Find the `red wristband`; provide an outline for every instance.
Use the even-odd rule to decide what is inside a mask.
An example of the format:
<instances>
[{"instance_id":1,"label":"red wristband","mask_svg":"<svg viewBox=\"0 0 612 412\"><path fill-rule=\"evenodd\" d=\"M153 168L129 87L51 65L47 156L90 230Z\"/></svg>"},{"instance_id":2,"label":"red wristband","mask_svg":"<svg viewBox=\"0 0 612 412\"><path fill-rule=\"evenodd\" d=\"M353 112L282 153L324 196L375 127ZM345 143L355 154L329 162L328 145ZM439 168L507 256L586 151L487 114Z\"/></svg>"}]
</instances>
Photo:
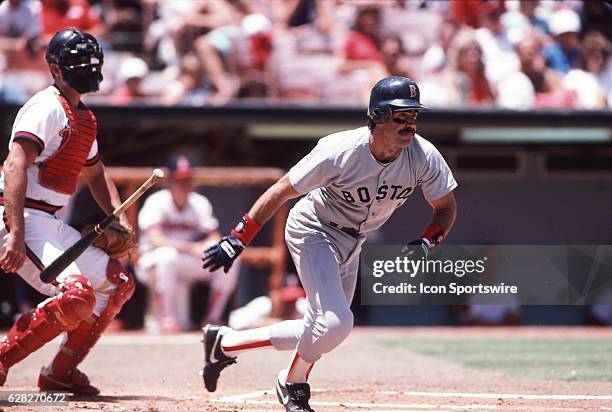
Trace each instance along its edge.
<instances>
[{"instance_id":1,"label":"red wristband","mask_svg":"<svg viewBox=\"0 0 612 412\"><path fill-rule=\"evenodd\" d=\"M252 240L262 227L250 217L248 213L246 213L241 220L232 231L231 234L241 241L246 245L249 245Z\"/></svg>"},{"instance_id":2,"label":"red wristband","mask_svg":"<svg viewBox=\"0 0 612 412\"><path fill-rule=\"evenodd\" d=\"M422 235L422 237L426 239L432 245L437 245L442 242L445 236L444 230L438 225L431 224L426 227Z\"/></svg>"}]
</instances>

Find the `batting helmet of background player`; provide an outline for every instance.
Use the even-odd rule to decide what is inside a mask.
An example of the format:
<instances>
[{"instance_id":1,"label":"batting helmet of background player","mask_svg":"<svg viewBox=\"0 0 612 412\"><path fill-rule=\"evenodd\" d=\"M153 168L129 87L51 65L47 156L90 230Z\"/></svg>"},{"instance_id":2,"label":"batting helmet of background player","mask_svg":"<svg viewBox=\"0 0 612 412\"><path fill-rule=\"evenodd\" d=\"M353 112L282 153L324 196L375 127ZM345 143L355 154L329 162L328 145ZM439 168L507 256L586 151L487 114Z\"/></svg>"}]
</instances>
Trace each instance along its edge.
<instances>
[{"instance_id":1,"label":"batting helmet of background player","mask_svg":"<svg viewBox=\"0 0 612 412\"><path fill-rule=\"evenodd\" d=\"M72 88L82 94L99 90L100 83L103 79L101 69L103 62L103 52L98 42L95 37L88 33L82 32L74 28L70 28L56 33L50 41L45 55L46 61L50 64L57 64L61 71L64 81Z\"/></svg>"},{"instance_id":2,"label":"batting helmet of background player","mask_svg":"<svg viewBox=\"0 0 612 412\"><path fill-rule=\"evenodd\" d=\"M390 120L394 112L398 112L412 110L428 110L428 108L420 103L420 93L417 84L413 81L407 78L399 76L391 76L378 81L374 86L371 91L368 110L368 116L374 124L383 124Z\"/></svg>"}]
</instances>

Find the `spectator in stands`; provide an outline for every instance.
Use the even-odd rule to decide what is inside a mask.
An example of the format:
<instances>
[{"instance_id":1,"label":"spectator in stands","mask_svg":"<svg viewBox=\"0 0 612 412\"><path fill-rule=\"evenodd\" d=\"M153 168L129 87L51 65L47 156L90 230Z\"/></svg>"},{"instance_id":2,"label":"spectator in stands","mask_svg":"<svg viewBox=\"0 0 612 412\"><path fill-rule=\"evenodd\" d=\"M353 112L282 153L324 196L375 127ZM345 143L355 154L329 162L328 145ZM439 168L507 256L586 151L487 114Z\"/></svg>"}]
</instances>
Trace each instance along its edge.
<instances>
[{"instance_id":1,"label":"spectator in stands","mask_svg":"<svg viewBox=\"0 0 612 412\"><path fill-rule=\"evenodd\" d=\"M567 73L572 68L577 67L580 57L580 53L578 33L580 32L581 26L580 19L577 13L570 9L563 9L554 13L550 20L550 30L556 41L548 46L544 49L544 54L548 66L563 73Z\"/></svg>"},{"instance_id":2,"label":"spectator in stands","mask_svg":"<svg viewBox=\"0 0 612 412\"><path fill-rule=\"evenodd\" d=\"M591 109L601 109L607 106L606 99L612 92L612 67L608 62L610 44L602 34L598 32L589 32L585 36L581 44L581 57L578 67L569 71L563 79L563 87L576 93L578 108Z\"/></svg>"},{"instance_id":3,"label":"spectator in stands","mask_svg":"<svg viewBox=\"0 0 612 412\"><path fill-rule=\"evenodd\" d=\"M279 18L280 17L285 25L289 28L313 24L315 20L321 2L316 0L288 0L279 5L281 9Z\"/></svg>"},{"instance_id":4,"label":"spectator in stands","mask_svg":"<svg viewBox=\"0 0 612 412\"><path fill-rule=\"evenodd\" d=\"M38 37L40 33L40 5L37 1L23 0L8 0L0 3L0 56L4 57L6 69L26 69L33 68L46 71L46 66L42 56L41 49L38 41Z\"/></svg>"},{"instance_id":5,"label":"spectator in stands","mask_svg":"<svg viewBox=\"0 0 612 412\"><path fill-rule=\"evenodd\" d=\"M142 53L143 33L143 6L140 0L104 0L104 19L109 32L109 42L113 50L118 51L127 51L135 53Z\"/></svg>"},{"instance_id":6,"label":"spectator in stands","mask_svg":"<svg viewBox=\"0 0 612 412\"><path fill-rule=\"evenodd\" d=\"M39 43L40 27L40 4L33 0L7 0L0 3L0 101L15 103L22 103L31 95L48 83L50 77L44 57L43 50Z\"/></svg>"},{"instance_id":7,"label":"spectator in stands","mask_svg":"<svg viewBox=\"0 0 612 412\"><path fill-rule=\"evenodd\" d=\"M280 21L280 27L286 26L289 30L283 30L285 35L288 33L295 37L295 45L297 53L306 54L320 53L333 54L337 49L342 39L348 28L340 21L335 17L336 6L335 2L324 0L317 0L315 1L309 0L314 6L312 17L303 21L308 21L308 24L301 24L297 26L292 25L298 22L302 19L295 20L290 16L286 17L287 21Z\"/></svg>"},{"instance_id":8,"label":"spectator in stands","mask_svg":"<svg viewBox=\"0 0 612 412\"><path fill-rule=\"evenodd\" d=\"M457 23L451 19L445 19L441 24L438 30L436 43L432 44L425 52L421 60L421 68L422 72L428 74L439 73L447 67L447 60L448 50L453 39L459 28Z\"/></svg>"},{"instance_id":9,"label":"spectator in stands","mask_svg":"<svg viewBox=\"0 0 612 412\"><path fill-rule=\"evenodd\" d=\"M111 103L115 105L123 105L128 104L133 101L145 98L149 96L141 90L141 85L149 70L148 65L141 59L137 57L131 57L122 62L118 74L117 79L120 84L111 94Z\"/></svg>"},{"instance_id":10,"label":"spectator in stands","mask_svg":"<svg viewBox=\"0 0 612 412\"><path fill-rule=\"evenodd\" d=\"M519 69L519 62L514 49L514 45L510 39L506 28L502 23L501 18L505 11L504 3L499 1L484 2L480 10L480 17L481 27L475 31L475 36L481 47L485 64L486 70L485 74L490 82L495 84L504 76Z\"/></svg>"},{"instance_id":11,"label":"spectator in stands","mask_svg":"<svg viewBox=\"0 0 612 412\"><path fill-rule=\"evenodd\" d=\"M491 105L495 100L493 91L491 86L485 75L485 66L482 48L476 38L474 30L468 29L462 29L455 37L449 50L449 69L444 77L445 83L443 88L446 89L447 103L452 106L466 105L475 106Z\"/></svg>"},{"instance_id":12,"label":"spectator in stands","mask_svg":"<svg viewBox=\"0 0 612 412\"><path fill-rule=\"evenodd\" d=\"M170 333L191 328L190 315L190 288L195 281L210 281L211 287L205 323L222 322L223 312L236 285L239 267L232 267L227 274L213 273L201 268L201 250L217 242L220 238L218 231L218 222L213 213L212 206L206 197L194 192L192 168L186 156L182 155L171 160L167 181L168 187L152 194L145 202L138 215L141 254L137 266L136 273L140 280L149 285L154 293L158 320L161 331Z\"/></svg>"},{"instance_id":13,"label":"spectator in stands","mask_svg":"<svg viewBox=\"0 0 612 412\"><path fill-rule=\"evenodd\" d=\"M481 11L484 3L480 0L465 0L463 1L457 1L451 2L451 14L452 20L457 22L461 26L466 25L473 28L478 28L482 26L481 18L482 16Z\"/></svg>"},{"instance_id":14,"label":"spectator in stands","mask_svg":"<svg viewBox=\"0 0 612 412\"><path fill-rule=\"evenodd\" d=\"M612 61L610 58L612 47L610 40L602 34L598 32L588 32L585 36L582 42L582 60L581 65L582 69L596 76L599 85L603 93L606 98L608 107L612 107Z\"/></svg>"},{"instance_id":15,"label":"spectator in stands","mask_svg":"<svg viewBox=\"0 0 612 412\"><path fill-rule=\"evenodd\" d=\"M602 33L608 41L612 41L612 6L610 2L600 1L584 1L582 4L582 9L580 13L582 34L594 31Z\"/></svg>"},{"instance_id":16,"label":"spectator in stands","mask_svg":"<svg viewBox=\"0 0 612 412\"><path fill-rule=\"evenodd\" d=\"M0 103L18 104L23 103L29 98L25 91L12 81L7 81L5 76L0 67Z\"/></svg>"},{"instance_id":17,"label":"spectator in stands","mask_svg":"<svg viewBox=\"0 0 612 412\"><path fill-rule=\"evenodd\" d=\"M534 30L523 31L522 38L515 44L520 63L520 70L506 76L498 83L498 90L497 103L501 108L520 109L524 110L535 107L564 107L573 102L573 96L567 96L561 88L561 74L547 67L542 52L542 44L538 32Z\"/></svg>"},{"instance_id":18,"label":"spectator in stands","mask_svg":"<svg viewBox=\"0 0 612 412\"><path fill-rule=\"evenodd\" d=\"M413 72L410 66L410 61L405 52L402 40L398 35L389 35L384 37L381 43L381 52L383 56L385 68L388 74L391 75L401 76L409 78L414 78Z\"/></svg>"},{"instance_id":19,"label":"spectator in stands","mask_svg":"<svg viewBox=\"0 0 612 412\"><path fill-rule=\"evenodd\" d=\"M178 76L163 91L161 98L163 103L169 105L175 105L180 103L199 106L209 103L211 91L211 86L205 81L204 72L200 63L196 55L191 53L184 56L181 60Z\"/></svg>"},{"instance_id":20,"label":"spectator in stands","mask_svg":"<svg viewBox=\"0 0 612 412\"><path fill-rule=\"evenodd\" d=\"M354 26L351 31L347 34L343 48L343 52L345 61L345 69L350 70L362 68L381 67L384 63L384 59L380 50L380 41L379 37L380 25L380 13L378 9L373 7L366 7L358 10Z\"/></svg>"},{"instance_id":21,"label":"spectator in stands","mask_svg":"<svg viewBox=\"0 0 612 412\"><path fill-rule=\"evenodd\" d=\"M519 1L519 11L527 20L530 24L532 26L539 30L543 34L550 35L549 27L547 21L537 16L537 10L540 5L540 0L531 0L529 1Z\"/></svg>"},{"instance_id":22,"label":"spectator in stands","mask_svg":"<svg viewBox=\"0 0 612 412\"><path fill-rule=\"evenodd\" d=\"M193 0L189 2L181 2L184 4L170 5L165 7L175 7L175 11L170 14L171 21L169 21L170 33L174 41L174 46L179 57L194 51L193 47L196 39L214 29L225 26L235 26L239 25L242 16L240 10L235 4L240 5L240 1L235 2L226 0Z\"/></svg>"},{"instance_id":23,"label":"spectator in stands","mask_svg":"<svg viewBox=\"0 0 612 412\"><path fill-rule=\"evenodd\" d=\"M347 33L344 43L340 51L340 61L339 74L343 76L351 76L357 88L360 89L361 100L366 103L369 95L369 91L377 79L388 76L383 55L380 49L381 44L379 36L380 30L380 12L378 8L374 7L363 7L358 10L352 30Z\"/></svg>"},{"instance_id":24,"label":"spectator in stands","mask_svg":"<svg viewBox=\"0 0 612 412\"><path fill-rule=\"evenodd\" d=\"M73 27L79 30L88 32L98 38L104 35L106 31L103 23L100 17L91 7L87 0L41 0L42 4L41 18L42 26L42 32L46 37L50 38L57 32L69 27Z\"/></svg>"},{"instance_id":25,"label":"spectator in stands","mask_svg":"<svg viewBox=\"0 0 612 412\"><path fill-rule=\"evenodd\" d=\"M272 48L271 39L272 24L268 18L262 14L246 14L248 10L244 8L237 8L237 12L241 13L240 25L227 25L215 29L197 39L195 43L195 50L216 92L210 95L209 102L216 105L223 104L240 94L241 97L265 97L266 90L265 73L266 63Z\"/></svg>"},{"instance_id":26,"label":"spectator in stands","mask_svg":"<svg viewBox=\"0 0 612 412\"><path fill-rule=\"evenodd\" d=\"M40 16L39 3L27 0L8 0L0 3L0 52L5 53L8 51L26 53L34 57L38 52L38 48L37 39L40 33L39 14Z\"/></svg>"}]
</instances>

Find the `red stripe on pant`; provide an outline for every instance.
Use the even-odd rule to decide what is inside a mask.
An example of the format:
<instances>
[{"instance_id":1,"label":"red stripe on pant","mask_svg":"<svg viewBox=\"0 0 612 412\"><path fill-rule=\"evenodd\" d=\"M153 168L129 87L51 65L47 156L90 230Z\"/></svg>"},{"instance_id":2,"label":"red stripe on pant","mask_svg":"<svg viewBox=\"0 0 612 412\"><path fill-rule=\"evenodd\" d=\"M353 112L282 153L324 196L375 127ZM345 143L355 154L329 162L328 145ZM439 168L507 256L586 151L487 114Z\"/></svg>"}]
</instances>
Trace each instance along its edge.
<instances>
[{"instance_id":1,"label":"red stripe on pant","mask_svg":"<svg viewBox=\"0 0 612 412\"><path fill-rule=\"evenodd\" d=\"M252 342L244 344L232 346L225 346L221 345L223 352L228 352L235 351L244 350L262 347L270 346L272 345L270 340L268 338L268 340Z\"/></svg>"},{"instance_id":2,"label":"red stripe on pant","mask_svg":"<svg viewBox=\"0 0 612 412\"><path fill-rule=\"evenodd\" d=\"M298 360L300 358L299 353L296 352L288 371L287 375L289 376L290 375ZM308 379L312 369L314 365L314 363L311 363L308 367L306 371L306 379Z\"/></svg>"},{"instance_id":3,"label":"red stripe on pant","mask_svg":"<svg viewBox=\"0 0 612 412\"><path fill-rule=\"evenodd\" d=\"M26 255L38 269L42 271L45 267L41 260L40 260L30 248L29 248L26 243ZM3 221L8 233L10 233L10 228L8 224L8 220L6 216L6 208L3 213Z\"/></svg>"}]
</instances>

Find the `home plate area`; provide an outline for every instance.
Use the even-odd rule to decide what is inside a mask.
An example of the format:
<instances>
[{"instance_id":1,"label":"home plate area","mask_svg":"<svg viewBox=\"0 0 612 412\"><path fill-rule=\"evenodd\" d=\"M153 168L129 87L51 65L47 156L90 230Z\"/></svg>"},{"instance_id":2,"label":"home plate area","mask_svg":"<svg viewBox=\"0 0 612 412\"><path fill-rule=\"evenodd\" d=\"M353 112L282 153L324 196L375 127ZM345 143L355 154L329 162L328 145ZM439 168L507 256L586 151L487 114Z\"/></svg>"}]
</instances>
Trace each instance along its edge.
<instances>
[{"instance_id":1,"label":"home plate area","mask_svg":"<svg viewBox=\"0 0 612 412\"><path fill-rule=\"evenodd\" d=\"M360 390L342 390L313 389L310 405L318 411L390 411L418 411L497 410L563 411L574 411L593 410L612 411L612 396L600 395L554 395L499 393L459 393L382 391L372 392ZM261 411L278 410L279 406L274 390L260 390L212 399L211 402L217 404L220 411ZM602 407L602 402L610 404Z\"/></svg>"}]
</instances>

